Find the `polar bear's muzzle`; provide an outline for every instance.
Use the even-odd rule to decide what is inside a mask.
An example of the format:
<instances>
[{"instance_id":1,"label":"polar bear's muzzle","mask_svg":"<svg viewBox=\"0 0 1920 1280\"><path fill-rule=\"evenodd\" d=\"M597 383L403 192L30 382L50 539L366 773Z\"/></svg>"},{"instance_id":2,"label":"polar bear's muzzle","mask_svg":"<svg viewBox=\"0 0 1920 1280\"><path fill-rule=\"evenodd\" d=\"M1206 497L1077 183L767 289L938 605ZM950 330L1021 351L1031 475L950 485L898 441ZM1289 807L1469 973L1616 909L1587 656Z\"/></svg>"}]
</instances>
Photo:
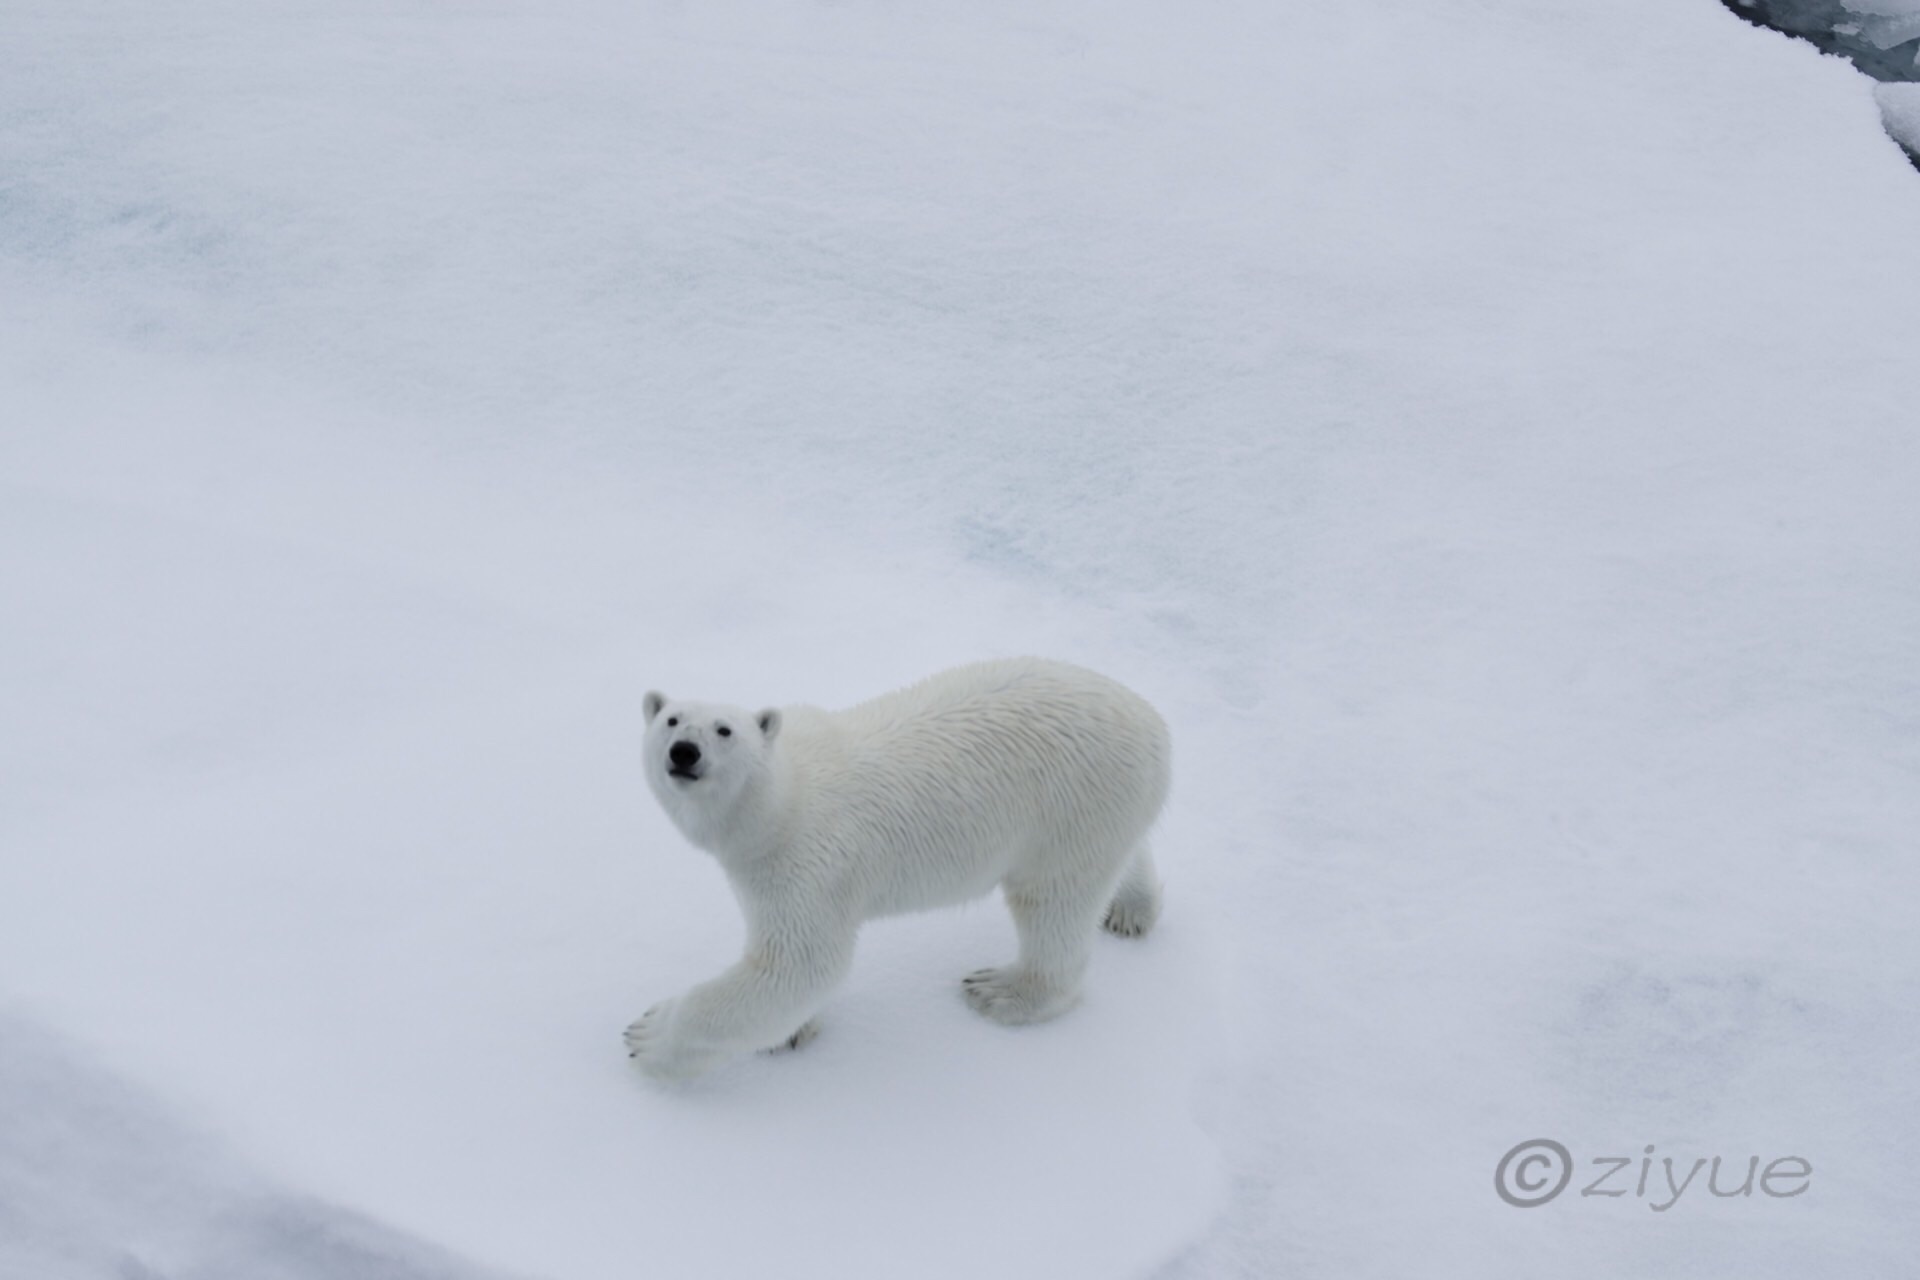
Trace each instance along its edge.
<instances>
[{"instance_id":1,"label":"polar bear's muzzle","mask_svg":"<svg viewBox=\"0 0 1920 1280\"><path fill-rule=\"evenodd\" d=\"M702 753L697 744L687 741L673 742L668 751L668 774L673 777L690 781L698 779L701 775L698 769Z\"/></svg>"}]
</instances>

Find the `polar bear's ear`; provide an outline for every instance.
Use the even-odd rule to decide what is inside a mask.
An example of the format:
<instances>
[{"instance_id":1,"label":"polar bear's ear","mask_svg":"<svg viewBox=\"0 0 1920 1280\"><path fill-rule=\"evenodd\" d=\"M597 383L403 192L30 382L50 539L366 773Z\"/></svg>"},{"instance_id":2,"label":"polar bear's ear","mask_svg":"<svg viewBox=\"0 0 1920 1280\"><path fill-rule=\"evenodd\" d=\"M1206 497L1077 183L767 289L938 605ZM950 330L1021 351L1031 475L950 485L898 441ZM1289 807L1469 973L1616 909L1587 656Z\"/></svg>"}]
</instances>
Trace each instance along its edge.
<instances>
[{"instance_id":1,"label":"polar bear's ear","mask_svg":"<svg viewBox=\"0 0 1920 1280\"><path fill-rule=\"evenodd\" d=\"M778 735L782 725L782 715L778 709L770 708L758 712L755 718L765 740L770 744Z\"/></svg>"},{"instance_id":2,"label":"polar bear's ear","mask_svg":"<svg viewBox=\"0 0 1920 1280\"><path fill-rule=\"evenodd\" d=\"M658 691L649 691L644 695L643 704L643 713L645 722L650 724L664 706L666 701L665 695Z\"/></svg>"}]
</instances>

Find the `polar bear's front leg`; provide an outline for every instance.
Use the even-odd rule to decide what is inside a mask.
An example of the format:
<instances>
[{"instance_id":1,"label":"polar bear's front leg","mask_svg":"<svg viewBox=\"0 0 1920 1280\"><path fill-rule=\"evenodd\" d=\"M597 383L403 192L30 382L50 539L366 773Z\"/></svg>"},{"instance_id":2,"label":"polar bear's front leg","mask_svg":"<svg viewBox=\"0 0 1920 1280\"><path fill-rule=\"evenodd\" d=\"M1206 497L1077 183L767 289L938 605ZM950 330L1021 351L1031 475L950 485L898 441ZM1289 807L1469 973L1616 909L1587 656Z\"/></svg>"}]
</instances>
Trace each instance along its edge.
<instances>
[{"instance_id":1,"label":"polar bear's front leg","mask_svg":"<svg viewBox=\"0 0 1920 1280\"><path fill-rule=\"evenodd\" d=\"M653 1008L627 1028L625 1037L631 1057L646 1074L661 1079L682 1079L698 1075L734 1055L782 1045L800 1039L820 1003L847 972L853 952L853 930L844 935L761 939L752 944L743 958L719 976Z\"/></svg>"}]
</instances>

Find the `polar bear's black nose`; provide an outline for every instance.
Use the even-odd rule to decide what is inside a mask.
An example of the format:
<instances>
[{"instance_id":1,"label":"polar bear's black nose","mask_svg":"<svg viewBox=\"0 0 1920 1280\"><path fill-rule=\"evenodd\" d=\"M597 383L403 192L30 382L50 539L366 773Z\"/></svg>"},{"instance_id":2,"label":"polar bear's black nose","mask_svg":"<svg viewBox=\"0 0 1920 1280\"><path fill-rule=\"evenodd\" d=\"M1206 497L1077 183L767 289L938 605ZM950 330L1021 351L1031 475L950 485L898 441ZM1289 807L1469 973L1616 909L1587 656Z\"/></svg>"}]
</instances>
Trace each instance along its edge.
<instances>
[{"instance_id":1,"label":"polar bear's black nose","mask_svg":"<svg viewBox=\"0 0 1920 1280\"><path fill-rule=\"evenodd\" d=\"M668 753L671 764L677 769L689 769L701 759L701 751L696 744L686 741L679 741L672 744Z\"/></svg>"}]
</instances>

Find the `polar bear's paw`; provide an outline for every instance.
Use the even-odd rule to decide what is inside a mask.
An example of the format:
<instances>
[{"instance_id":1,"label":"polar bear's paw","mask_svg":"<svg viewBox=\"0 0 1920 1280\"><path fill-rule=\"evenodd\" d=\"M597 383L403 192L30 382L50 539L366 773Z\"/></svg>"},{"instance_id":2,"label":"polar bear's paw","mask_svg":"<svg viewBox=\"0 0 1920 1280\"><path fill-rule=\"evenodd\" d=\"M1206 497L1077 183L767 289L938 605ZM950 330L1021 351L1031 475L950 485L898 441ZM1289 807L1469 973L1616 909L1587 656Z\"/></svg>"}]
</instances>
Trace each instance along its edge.
<instances>
[{"instance_id":1,"label":"polar bear's paw","mask_svg":"<svg viewBox=\"0 0 1920 1280\"><path fill-rule=\"evenodd\" d=\"M657 1048L663 1039L671 1004L670 1000L654 1006L626 1028L624 1038L630 1057L641 1059L652 1049Z\"/></svg>"},{"instance_id":2,"label":"polar bear's paw","mask_svg":"<svg viewBox=\"0 0 1920 1280\"><path fill-rule=\"evenodd\" d=\"M1101 926L1109 933L1126 938L1137 938L1146 934L1154 924L1158 914L1158 904L1157 900L1122 897L1112 902Z\"/></svg>"},{"instance_id":3,"label":"polar bear's paw","mask_svg":"<svg viewBox=\"0 0 1920 1280\"><path fill-rule=\"evenodd\" d=\"M770 1053L783 1053L800 1049L810 1043L818 1036L820 1029L818 1018L810 1019L785 1040L764 1051Z\"/></svg>"},{"instance_id":4,"label":"polar bear's paw","mask_svg":"<svg viewBox=\"0 0 1920 1280\"><path fill-rule=\"evenodd\" d=\"M990 968L977 971L962 980L963 991L970 1006L984 1016L1006 1025L1019 1025L1045 1021L1066 1011L1075 1001L1075 992L1062 993L1057 987L1042 982L1029 973L1010 968Z\"/></svg>"},{"instance_id":5,"label":"polar bear's paw","mask_svg":"<svg viewBox=\"0 0 1920 1280\"><path fill-rule=\"evenodd\" d=\"M630 1057L643 1073L656 1079L669 1080L687 1079L709 1068L714 1060L710 1054L691 1050L669 1033L675 1001L669 1000L653 1007L626 1029L624 1037Z\"/></svg>"}]
</instances>

